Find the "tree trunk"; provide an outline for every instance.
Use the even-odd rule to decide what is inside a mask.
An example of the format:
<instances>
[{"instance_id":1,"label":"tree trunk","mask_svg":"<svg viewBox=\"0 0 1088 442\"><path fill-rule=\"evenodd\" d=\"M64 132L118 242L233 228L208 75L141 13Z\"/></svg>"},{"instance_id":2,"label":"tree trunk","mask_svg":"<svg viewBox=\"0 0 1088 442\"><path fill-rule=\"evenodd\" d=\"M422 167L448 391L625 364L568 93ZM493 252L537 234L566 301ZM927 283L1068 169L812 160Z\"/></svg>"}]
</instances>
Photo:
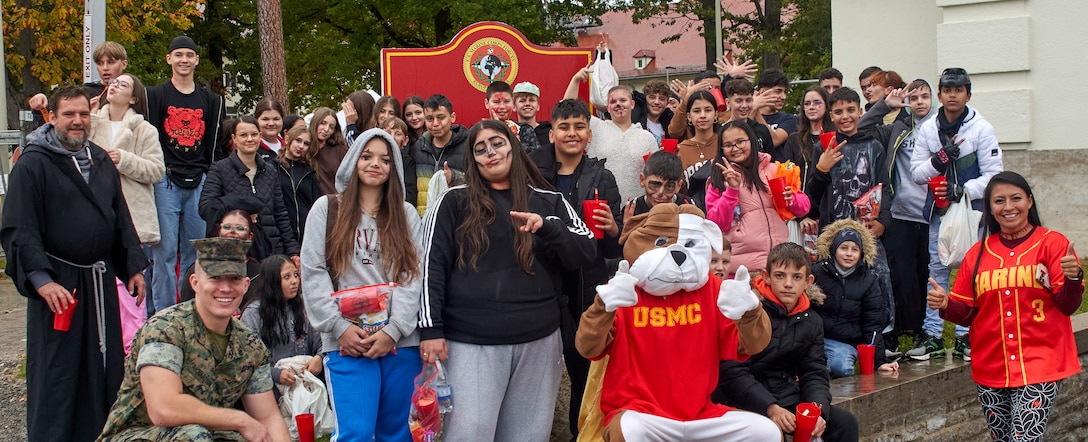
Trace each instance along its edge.
<instances>
[{"instance_id":1,"label":"tree trunk","mask_svg":"<svg viewBox=\"0 0 1088 442\"><path fill-rule=\"evenodd\" d=\"M764 25L764 38L768 40L776 41L780 39L782 34L782 4L781 0L765 0L764 5L765 18ZM782 62L780 53L771 51L764 51L763 54L762 66L763 70L772 69L782 70Z\"/></svg>"},{"instance_id":2,"label":"tree trunk","mask_svg":"<svg viewBox=\"0 0 1088 442\"><path fill-rule=\"evenodd\" d=\"M286 109L290 109L287 90L281 4L279 0L257 0L258 28L260 46L263 93L265 97L272 97Z\"/></svg>"},{"instance_id":3,"label":"tree trunk","mask_svg":"<svg viewBox=\"0 0 1088 442\"><path fill-rule=\"evenodd\" d=\"M11 129L19 129L21 123L18 118L18 111L29 107L26 102L27 98L42 91L42 82L32 73L32 65L36 55L36 41L34 29L22 29L19 33L19 44L17 51L26 61L20 72L22 90L20 95L9 85L13 82L9 81L8 92L19 106L9 107L7 119ZM18 7L28 9L33 7L31 0L18 0L16 3ZM8 100L10 106L12 100Z\"/></svg>"},{"instance_id":4,"label":"tree trunk","mask_svg":"<svg viewBox=\"0 0 1088 442\"><path fill-rule=\"evenodd\" d=\"M701 9L706 13L696 16L703 22L703 35L705 43L705 69L713 71L715 70L714 64L716 60L716 31L715 33L716 20L714 14L714 1L722 1L720 0L701 0ZM723 31L723 39L725 33Z\"/></svg>"}]
</instances>

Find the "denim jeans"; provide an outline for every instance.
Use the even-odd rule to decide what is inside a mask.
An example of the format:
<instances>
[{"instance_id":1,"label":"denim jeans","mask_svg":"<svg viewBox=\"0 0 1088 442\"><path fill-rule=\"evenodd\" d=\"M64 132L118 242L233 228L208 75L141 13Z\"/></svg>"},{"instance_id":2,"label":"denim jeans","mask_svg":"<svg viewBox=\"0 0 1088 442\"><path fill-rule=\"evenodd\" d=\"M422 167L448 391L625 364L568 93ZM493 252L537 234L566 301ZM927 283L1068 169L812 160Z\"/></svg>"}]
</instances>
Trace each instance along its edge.
<instances>
[{"instance_id":1,"label":"denim jeans","mask_svg":"<svg viewBox=\"0 0 1088 442\"><path fill-rule=\"evenodd\" d=\"M950 269L941 263L938 253L938 236L941 223L941 217L934 216L929 225L929 252L930 258L929 267L929 276L935 280L942 287L947 291L949 287ZM926 316L923 325L923 330L927 335L940 338L943 333L944 321L941 319L937 310L928 308L927 303ZM970 328L959 325L955 325L955 332L956 336L966 335Z\"/></svg>"},{"instance_id":2,"label":"denim jeans","mask_svg":"<svg viewBox=\"0 0 1088 442\"><path fill-rule=\"evenodd\" d=\"M854 373L855 363L858 357L857 349L855 346L834 340L825 338L824 343L826 356L831 379L852 376Z\"/></svg>"},{"instance_id":3,"label":"denim jeans","mask_svg":"<svg viewBox=\"0 0 1088 442\"><path fill-rule=\"evenodd\" d=\"M177 302L178 274L177 270L179 246L181 255L181 270L186 269L195 262L195 250L189 241L193 239L200 239L206 237L206 223L198 213L198 205L206 174L201 180L200 185L193 189L180 188L164 176L154 187L161 239L159 243L152 246L153 262L152 298L149 307L154 309L148 313L153 313L173 305Z\"/></svg>"}]
</instances>

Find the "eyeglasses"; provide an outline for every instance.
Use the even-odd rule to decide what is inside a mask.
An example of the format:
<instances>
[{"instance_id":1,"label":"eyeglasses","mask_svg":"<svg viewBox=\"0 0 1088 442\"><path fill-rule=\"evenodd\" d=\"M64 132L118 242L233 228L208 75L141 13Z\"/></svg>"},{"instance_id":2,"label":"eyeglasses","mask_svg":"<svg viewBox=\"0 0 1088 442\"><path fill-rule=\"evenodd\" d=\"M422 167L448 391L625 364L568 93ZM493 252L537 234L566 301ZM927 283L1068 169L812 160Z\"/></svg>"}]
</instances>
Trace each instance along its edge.
<instances>
[{"instance_id":1,"label":"eyeglasses","mask_svg":"<svg viewBox=\"0 0 1088 442\"><path fill-rule=\"evenodd\" d=\"M821 106L825 103L821 100L813 100L809 101L805 101L802 103L804 107L815 106Z\"/></svg>"},{"instance_id":2,"label":"eyeglasses","mask_svg":"<svg viewBox=\"0 0 1088 442\"><path fill-rule=\"evenodd\" d=\"M749 139L738 139L734 143L722 142L721 146L724 152L730 150L737 148L740 148L749 144L751 140Z\"/></svg>"},{"instance_id":3,"label":"eyeglasses","mask_svg":"<svg viewBox=\"0 0 1088 442\"><path fill-rule=\"evenodd\" d=\"M672 193L678 190L679 184L679 180L668 181L664 182L655 180L647 180L647 189L652 192L657 192L664 186L666 193Z\"/></svg>"},{"instance_id":4,"label":"eyeglasses","mask_svg":"<svg viewBox=\"0 0 1088 442\"><path fill-rule=\"evenodd\" d=\"M107 84L111 87L121 90L130 88L131 84L121 81L118 79L113 79Z\"/></svg>"},{"instance_id":5,"label":"eyeglasses","mask_svg":"<svg viewBox=\"0 0 1088 442\"><path fill-rule=\"evenodd\" d=\"M497 152L508 145L508 141L504 138L496 136L491 138L487 143L482 141L476 144L473 151L474 156L479 157L487 156L493 152Z\"/></svg>"},{"instance_id":6,"label":"eyeglasses","mask_svg":"<svg viewBox=\"0 0 1088 442\"><path fill-rule=\"evenodd\" d=\"M241 225L235 225L223 224L220 226L220 230L226 232L232 232L245 233L249 231L248 227Z\"/></svg>"}]
</instances>

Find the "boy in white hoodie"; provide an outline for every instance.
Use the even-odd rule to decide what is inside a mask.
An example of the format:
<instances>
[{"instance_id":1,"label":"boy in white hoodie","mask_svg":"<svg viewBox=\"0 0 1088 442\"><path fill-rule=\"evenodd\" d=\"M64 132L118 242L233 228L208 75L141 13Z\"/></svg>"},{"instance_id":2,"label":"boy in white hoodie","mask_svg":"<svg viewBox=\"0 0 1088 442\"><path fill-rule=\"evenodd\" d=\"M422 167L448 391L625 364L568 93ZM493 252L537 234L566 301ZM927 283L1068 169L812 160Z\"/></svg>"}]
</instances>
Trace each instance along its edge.
<instances>
[{"instance_id":1,"label":"boy in white hoodie","mask_svg":"<svg viewBox=\"0 0 1088 442\"><path fill-rule=\"evenodd\" d=\"M939 188L936 197L946 197L951 203L959 200L965 192L969 195L973 208L981 210L983 192L991 177L1004 170L1002 154L992 126L974 109L966 106L971 97L971 80L963 68L948 68L943 71L939 83L938 97L942 105L935 117L924 122L919 129L916 146L911 161L912 178L916 184L927 185L929 179L939 175L947 176L948 186L942 193ZM940 262L936 246L943 210L935 208L932 195L927 195L924 212L929 219L929 276L947 289L950 270ZM943 356L945 351L941 337L943 322L936 310L927 309L923 330L927 336L917 347L906 354L914 359L926 360L933 356ZM954 355L970 362L970 344L967 336L968 328L957 325Z\"/></svg>"}]
</instances>

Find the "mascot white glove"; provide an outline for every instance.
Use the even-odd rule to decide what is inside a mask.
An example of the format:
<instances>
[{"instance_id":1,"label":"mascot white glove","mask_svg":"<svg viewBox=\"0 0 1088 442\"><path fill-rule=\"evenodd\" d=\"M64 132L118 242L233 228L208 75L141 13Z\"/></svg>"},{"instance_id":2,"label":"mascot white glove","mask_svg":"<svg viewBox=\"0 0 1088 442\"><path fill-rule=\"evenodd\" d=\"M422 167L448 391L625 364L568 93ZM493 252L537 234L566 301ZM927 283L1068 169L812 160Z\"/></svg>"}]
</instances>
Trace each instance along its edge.
<instances>
[{"instance_id":1,"label":"mascot white glove","mask_svg":"<svg viewBox=\"0 0 1088 442\"><path fill-rule=\"evenodd\" d=\"M636 304L638 300L638 295L635 290L635 287L638 282L637 278L629 274L630 266L626 260L621 260L616 274L608 281L607 285L597 285L597 292L605 306L606 312L613 312L622 307L632 306Z\"/></svg>"},{"instance_id":2,"label":"mascot white glove","mask_svg":"<svg viewBox=\"0 0 1088 442\"><path fill-rule=\"evenodd\" d=\"M723 281L720 287L717 303L719 309L725 317L735 321L740 319L744 313L758 307L759 303L759 299L752 290L750 282L750 277L747 268L741 265L736 272L734 279Z\"/></svg>"}]
</instances>

